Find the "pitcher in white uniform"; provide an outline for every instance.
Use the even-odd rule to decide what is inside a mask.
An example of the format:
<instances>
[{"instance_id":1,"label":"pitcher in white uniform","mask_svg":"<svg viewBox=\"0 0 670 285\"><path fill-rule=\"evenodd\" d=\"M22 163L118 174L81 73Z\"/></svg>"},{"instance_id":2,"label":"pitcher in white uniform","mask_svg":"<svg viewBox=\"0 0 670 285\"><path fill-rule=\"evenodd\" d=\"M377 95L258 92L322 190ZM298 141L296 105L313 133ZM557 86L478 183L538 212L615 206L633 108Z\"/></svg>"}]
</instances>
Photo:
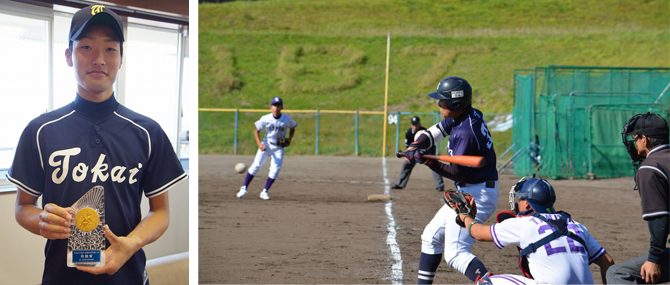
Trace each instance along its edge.
<instances>
[{"instance_id":1,"label":"pitcher in white uniform","mask_svg":"<svg viewBox=\"0 0 670 285\"><path fill-rule=\"evenodd\" d=\"M254 134L258 149L253 162L247 172L243 185L235 196L242 199L248 192L247 188L252 180L259 170L265 163L268 157L272 157L268 175L263 189L260 194L260 198L264 200L270 200L269 189L278 177L282 165L284 152L284 147L288 146L294 135L297 124L290 116L281 113L283 106L283 101L281 97L274 97L271 101L271 113L263 116L259 120L255 122L255 130ZM262 140L260 138L260 132L264 130L266 134ZM287 137L286 134L287 129L289 133Z\"/></svg>"},{"instance_id":2,"label":"pitcher in white uniform","mask_svg":"<svg viewBox=\"0 0 670 285\"><path fill-rule=\"evenodd\" d=\"M514 245L519 248L521 260L520 265L524 276L511 274L489 275L478 280L478 284L594 284L593 278L589 268L589 263L596 263L600 268L602 282L606 283L605 274L607 270L614 262L610 256L589 232L585 226L572 219L569 214L561 211L555 211L553 205L556 198L554 189L546 180L538 178L523 178L511 188L509 197L510 206L517 215L492 225L479 224L472 218L462 213L457 217L462 221L472 237L480 241L492 241L499 249L509 245Z\"/></svg>"}]
</instances>

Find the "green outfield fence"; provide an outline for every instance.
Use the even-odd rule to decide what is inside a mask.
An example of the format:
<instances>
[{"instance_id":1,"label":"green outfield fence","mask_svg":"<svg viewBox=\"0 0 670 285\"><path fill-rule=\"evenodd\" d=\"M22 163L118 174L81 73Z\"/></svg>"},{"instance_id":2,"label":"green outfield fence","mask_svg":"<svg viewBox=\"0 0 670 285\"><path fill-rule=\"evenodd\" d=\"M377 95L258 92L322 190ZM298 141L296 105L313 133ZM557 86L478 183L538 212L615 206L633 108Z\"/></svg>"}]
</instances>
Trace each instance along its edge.
<instances>
[{"instance_id":1,"label":"green outfield fence","mask_svg":"<svg viewBox=\"0 0 670 285\"><path fill-rule=\"evenodd\" d=\"M513 142L508 160L513 163L514 173L520 176L535 174L555 179L566 178L607 178L634 175L630 159L622 144L620 134L624 124L632 115L649 111L656 112L667 119L670 111L670 68L555 66L549 66L515 71L514 80L515 99L513 111Z\"/></svg>"},{"instance_id":2,"label":"green outfield fence","mask_svg":"<svg viewBox=\"0 0 670 285\"><path fill-rule=\"evenodd\" d=\"M286 109L281 112L289 114L299 125L296 131L296 135L286 152L293 154L376 156L382 156L382 124L387 123L393 124L387 129L387 156L394 156L395 152L406 149L403 143L406 128L410 127L410 116L419 116L424 126L429 126L438 122L439 112L389 112L388 117L384 119L382 111L342 110L294 110ZM247 154L254 154L257 148L253 135L255 121L265 114L270 113L268 109L199 108L199 139L200 149L208 149L210 153ZM441 147L446 146L446 140L440 143Z\"/></svg>"}]
</instances>

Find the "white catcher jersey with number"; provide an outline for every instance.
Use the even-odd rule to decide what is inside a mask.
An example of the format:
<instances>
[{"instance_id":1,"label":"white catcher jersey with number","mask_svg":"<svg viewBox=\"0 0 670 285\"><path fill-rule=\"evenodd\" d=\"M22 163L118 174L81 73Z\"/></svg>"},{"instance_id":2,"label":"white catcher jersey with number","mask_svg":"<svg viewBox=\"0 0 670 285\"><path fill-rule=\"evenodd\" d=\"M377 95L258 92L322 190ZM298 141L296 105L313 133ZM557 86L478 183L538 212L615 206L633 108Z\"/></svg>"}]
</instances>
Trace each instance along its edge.
<instances>
[{"instance_id":1,"label":"white catcher jersey with number","mask_svg":"<svg viewBox=\"0 0 670 285\"><path fill-rule=\"evenodd\" d=\"M589 264L604 254L606 250L590 234L585 226L584 226L569 218L568 223L568 230L582 238L586 244L586 248L580 243L566 236L562 236L538 248L537 251L528 255L528 261L530 272L537 282L556 284L593 284L593 278L589 268ZM491 234L495 245L499 248L512 244L525 248L530 244L552 233L552 227L539 219L531 216L520 217L507 219L500 223L491 226ZM559 214L542 214L547 220L558 219Z\"/></svg>"},{"instance_id":2,"label":"white catcher jersey with number","mask_svg":"<svg viewBox=\"0 0 670 285\"><path fill-rule=\"evenodd\" d=\"M268 177L273 179L277 178L283 162L283 158L284 148L277 145L277 140L285 137L286 133L289 129L297 127L298 124L289 116L285 114L281 114L280 118L274 118L273 114L270 113L261 117L255 124L256 129L265 132L263 143L266 147L265 151L258 150L253 162L249 168L248 173L255 176L258 171L265 163L268 157L272 157Z\"/></svg>"}]
</instances>

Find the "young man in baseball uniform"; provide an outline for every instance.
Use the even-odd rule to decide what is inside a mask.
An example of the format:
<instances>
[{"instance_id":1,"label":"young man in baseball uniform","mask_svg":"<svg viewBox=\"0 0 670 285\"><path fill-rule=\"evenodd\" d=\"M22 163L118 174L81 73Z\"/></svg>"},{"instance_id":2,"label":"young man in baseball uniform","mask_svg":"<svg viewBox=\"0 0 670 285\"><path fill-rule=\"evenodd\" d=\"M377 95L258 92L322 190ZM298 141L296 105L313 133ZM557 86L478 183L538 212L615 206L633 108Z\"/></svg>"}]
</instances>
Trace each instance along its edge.
<instances>
[{"instance_id":1,"label":"young man in baseball uniform","mask_svg":"<svg viewBox=\"0 0 670 285\"><path fill-rule=\"evenodd\" d=\"M472 96L472 88L465 79L458 77L447 77L438 83L436 92L430 93L430 97L436 99L441 114L445 119L424 131L420 131L406 152L408 160L424 164L441 175L454 181L456 188L473 196L478 210L476 218L481 222L485 221L495 210L498 197L498 173L496 167L496 156L490 134L481 112L471 106ZM471 253L471 247L474 241L462 228L455 223L455 213L448 206L444 205L425 228L421 237L422 243L418 274L418 284L432 284L437 269L443 256L448 265L467 276L470 280L474 281L488 272L481 260ZM467 155L484 157L484 166L480 168L472 168L453 164L449 165L425 159L421 156L439 141L449 135L448 155Z\"/></svg>"},{"instance_id":2,"label":"young man in baseball uniform","mask_svg":"<svg viewBox=\"0 0 670 285\"><path fill-rule=\"evenodd\" d=\"M402 168L398 181L392 188L400 190L406 187L413 169L416 164L416 161L405 161ZM417 116L413 116L410 121L411 123L411 127L407 129L404 142L407 148L414 140L415 135L420 131L427 129L421 125L420 118ZM432 171L431 172L432 177L435 182L436 190L441 192L444 191L444 183L441 175L440 175ZM436 153L437 147L435 146L426 150L426 154L430 154L435 155Z\"/></svg>"},{"instance_id":3,"label":"young man in baseball uniform","mask_svg":"<svg viewBox=\"0 0 670 285\"><path fill-rule=\"evenodd\" d=\"M149 284L145 268L146 259L142 247L156 240L165 232L169 224L168 189L187 177L168 138L158 123L119 104L114 97L113 86L122 63L124 35L122 21L116 13L102 5L92 5L79 10L72 19L69 35L69 48L64 52L68 65L74 67L77 89L75 101L61 108L44 114L31 121L22 133L8 177L18 188L15 216L18 223L31 232L46 238L44 271L41 284ZM79 266L74 269L66 266L67 240L71 233L70 226L74 221L71 205L94 186L104 186L105 217L104 235L108 242L105 253L105 265L100 267ZM149 199L150 211L144 218L139 208L143 194ZM36 206L37 198L42 196L42 209Z\"/></svg>"},{"instance_id":4,"label":"young man in baseball uniform","mask_svg":"<svg viewBox=\"0 0 670 285\"><path fill-rule=\"evenodd\" d=\"M284 148L289 146L298 124L289 116L281 113L283 106L283 101L281 97L274 97L271 101L271 113L263 116L259 120L255 122L255 128L254 135L258 148L255 158L248 170L243 185L235 196L242 199L247 193L248 186L259 170L265 163L268 157L271 157L271 162L269 172L263 189L260 194L260 198L264 200L270 200L269 189L278 177L283 162ZM265 135L263 139L260 138L260 131L265 130ZM286 136L287 129L290 133Z\"/></svg>"},{"instance_id":5,"label":"young man in baseball uniform","mask_svg":"<svg viewBox=\"0 0 670 285\"><path fill-rule=\"evenodd\" d=\"M650 283L662 283L670 281L670 249L667 244L670 233L670 160L669 129L667 122L659 115L654 113L637 114L629 119L622 132L623 143L637 168L635 179L635 183L641 199L642 218L647 224L650 236L648 252L638 257L625 261L610 268L606 275L608 283L625 284Z\"/></svg>"},{"instance_id":6,"label":"young man in baseball uniform","mask_svg":"<svg viewBox=\"0 0 670 285\"><path fill-rule=\"evenodd\" d=\"M483 277L478 284L595 284L588 264L594 263L599 266L603 283L605 283L605 274L607 270L614 262L605 250L589 232L585 226L573 220L569 214L561 211L555 211L553 205L556 199L555 190L546 180L537 178L523 178L511 188L509 198L510 206L516 215L492 225L479 224L477 220L465 214L459 214L457 217L470 236L480 241L492 241L499 249L509 245L514 245L520 248L520 255L524 261L522 265L524 276L509 274L497 274Z\"/></svg>"}]
</instances>

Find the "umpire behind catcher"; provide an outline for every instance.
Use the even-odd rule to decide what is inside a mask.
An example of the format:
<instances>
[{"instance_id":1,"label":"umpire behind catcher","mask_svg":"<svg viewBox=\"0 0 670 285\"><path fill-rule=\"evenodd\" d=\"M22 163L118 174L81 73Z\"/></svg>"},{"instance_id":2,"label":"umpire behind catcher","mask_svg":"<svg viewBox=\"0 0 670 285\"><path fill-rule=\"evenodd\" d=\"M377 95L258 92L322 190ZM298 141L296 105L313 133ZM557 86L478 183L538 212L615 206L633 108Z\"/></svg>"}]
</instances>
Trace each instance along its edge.
<instances>
[{"instance_id":1,"label":"umpire behind catcher","mask_svg":"<svg viewBox=\"0 0 670 285\"><path fill-rule=\"evenodd\" d=\"M634 115L625 125L622 132L622 139L635 166L639 165L635 177L635 189L639 190L641 201L642 217L647 223L650 235L649 252L640 256L609 267L607 274L607 282L611 284L658 283L670 281L670 250L667 246L670 224L670 203L669 199L670 181L670 148L668 136L669 131L667 122L657 114L649 113Z\"/></svg>"}]
</instances>

